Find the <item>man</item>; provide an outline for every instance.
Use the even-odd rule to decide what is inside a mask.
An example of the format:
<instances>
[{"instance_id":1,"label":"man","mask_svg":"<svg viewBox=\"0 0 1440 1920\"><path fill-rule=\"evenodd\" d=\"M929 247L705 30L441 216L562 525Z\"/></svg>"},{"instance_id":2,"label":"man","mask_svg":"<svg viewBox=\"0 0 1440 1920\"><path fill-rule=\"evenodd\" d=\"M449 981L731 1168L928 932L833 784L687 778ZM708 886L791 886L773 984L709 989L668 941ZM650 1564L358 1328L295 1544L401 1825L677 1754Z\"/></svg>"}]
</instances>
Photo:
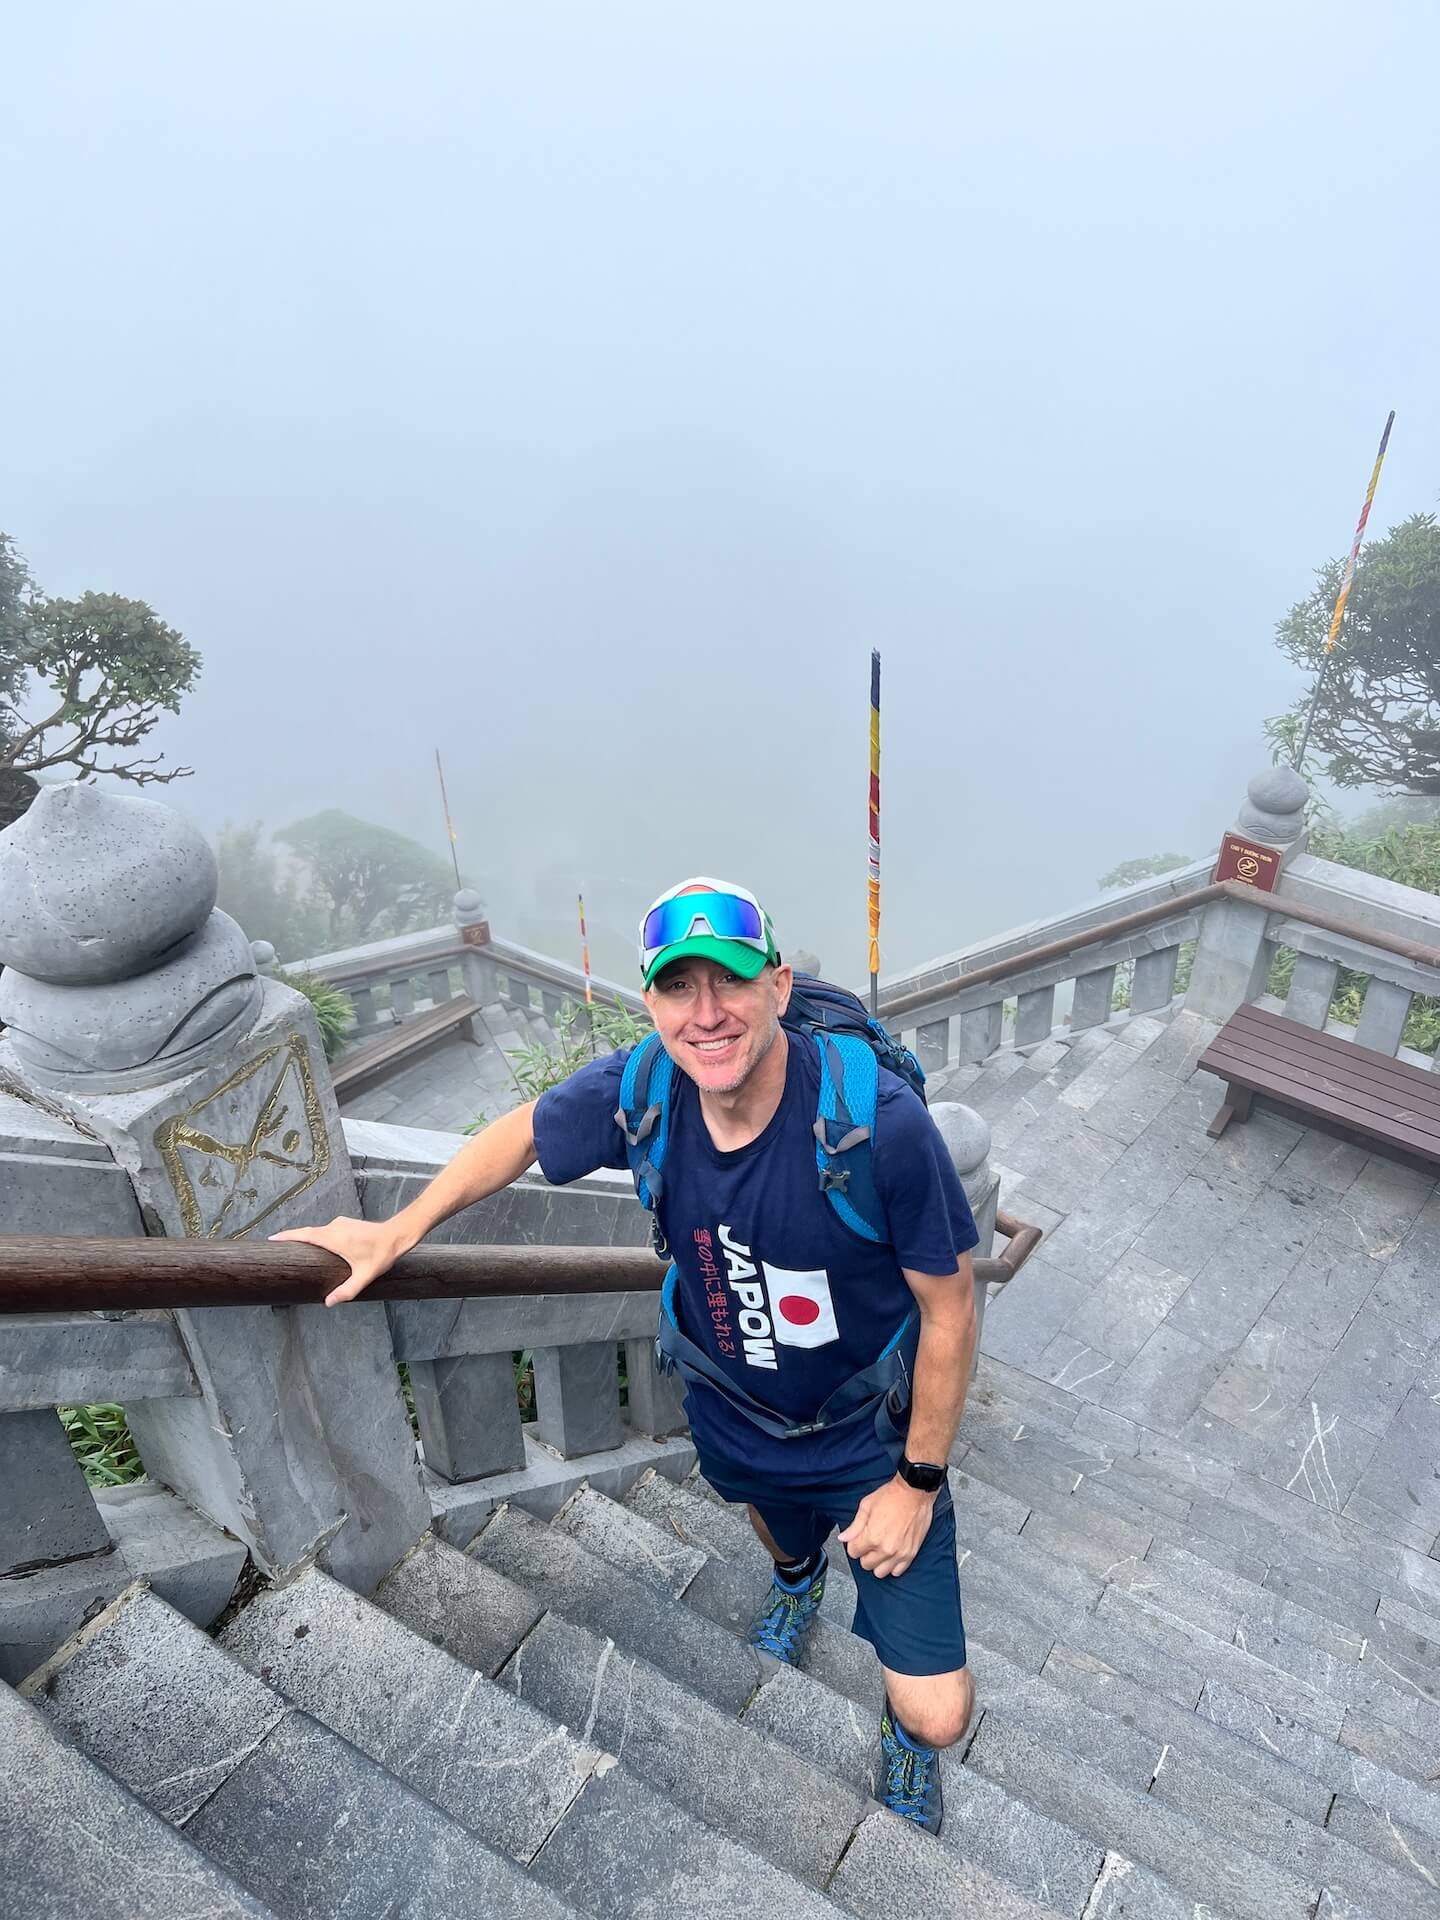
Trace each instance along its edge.
<instances>
[{"instance_id":1,"label":"man","mask_svg":"<svg viewBox=\"0 0 1440 1920\"><path fill-rule=\"evenodd\" d=\"M858 1592L855 1629L877 1649L887 1693L881 1728L885 1804L936 1833L943 1813L937 1751L962 1737L974 1707L959 1594L953 1507L944 1468L962 1410L976 1338L970 1253L977 1232L949 1154L924 1105L900 1078L881 1069L868 1154L886 1231L878 1240L848 1226L817 1178L816 1123L822 1078L821 1051L810 1035L781 1027L793 984L766 914L748 890L701 877L667 891L646 914L640 938L644 999L673 1067L656 1218L676 1266L667 1312L688 1387L686 1405L703 1472L720 1495L744 1505L776 1565L770 1596L749 1631L761 1658L795 1666L822 1599L832 1527L850 1557ZM441 1220L510 1183L535 1162L555 1185L628 1162L621 1090L627 1053L602 1058L476 1135L416 1200L384 1224L346 1220L276 1235L324 1246L348 1260L352 1271L326 1304L352 1299ZM813 1425L827 1402L847 1415ZM885 1355L889 1370L877 1388L870 1374Z\"/></svg>"}]
</instances>

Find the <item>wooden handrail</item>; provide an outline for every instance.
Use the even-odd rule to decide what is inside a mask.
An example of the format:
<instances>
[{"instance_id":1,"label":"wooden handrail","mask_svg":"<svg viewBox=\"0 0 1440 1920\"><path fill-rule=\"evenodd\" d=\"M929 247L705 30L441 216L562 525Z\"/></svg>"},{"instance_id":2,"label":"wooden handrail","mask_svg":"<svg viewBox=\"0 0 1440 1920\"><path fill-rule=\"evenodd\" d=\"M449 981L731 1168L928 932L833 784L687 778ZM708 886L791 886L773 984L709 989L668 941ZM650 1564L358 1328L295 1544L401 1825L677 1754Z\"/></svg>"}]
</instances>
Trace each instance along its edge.
<instances>
[{"instance_id":1,"label":"wooden handrail","mask_svg":"<svg viewBox=\"0 0 1440 1920\"><path fill-rule=\"evenodd\" d=\"M1222 898L1228 898L1404 958L1416 964L1440 968L1440 948L1375 929L1290 899L1227 880L1110 920L921 989L880 1002L880 1016L888 1022L969 990L1083 950Z\"/></svg>"},{"instance_id":2,"label":"wooden handrail","mask_svg":"<svg viewBox=\"0 0 1440 1920\"><path fill-rule=\"evenodd\" d=\"M316 1304L348 1275L345 1261L306 1243L263 1240L223 1242L140 1237L0 1236L0 1314ZM362 1300L404 1300L657 1291L667 1270L649 1248L421 1244L370 1285ZM1012 1241L1003 1256L975 1260L976 1279L997 1283L1010 1279L1040 1238L1040 1230L1003 1217L998 1226Z\"/></svg>"}]
</instances>

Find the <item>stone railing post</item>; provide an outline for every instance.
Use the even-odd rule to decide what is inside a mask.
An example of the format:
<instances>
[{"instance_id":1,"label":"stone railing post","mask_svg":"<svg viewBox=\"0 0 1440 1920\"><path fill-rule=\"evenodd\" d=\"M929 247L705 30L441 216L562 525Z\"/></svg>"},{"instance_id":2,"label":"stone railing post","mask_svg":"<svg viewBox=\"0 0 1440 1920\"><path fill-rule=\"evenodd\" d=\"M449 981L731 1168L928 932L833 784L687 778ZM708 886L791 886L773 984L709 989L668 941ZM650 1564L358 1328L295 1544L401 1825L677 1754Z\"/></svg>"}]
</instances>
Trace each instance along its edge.
<instances>
[{"instance_id":1,"label":"stone railing post","mask_svg":"<svg viewBox=\"0 0 1440 1920\"><path fill-rule=\"evenodd\" d=\"M472 889L463 889L454 896L454 919L464 944L462 968L465 991L482 1008L493 1003L497 997L498 983L497 969L489 949L491 936L486 907L480 895Z\"/></svg>"},{"instance_id":2,"label":"stone railing post","mask_svg":"<svg viewBox=\"0 0 1440 1920\"><path fill-rule=\"evenodd\" d=\"M1184 1005L1206 1018L1222 1022L1263 992L1275 951L1266 937L1267 908L1220 898L1205 907ZM1281 867L1305 846L1305 808L1311 795L1305 781L1290 767L1271 768L1251 780L1234 829L1239 835L1279 851Z\"/></svg>"},{"instance_id":3,"label":"stone railing post","mask_svg":"<svg viewBox=\"0 0 1440 1920\"><path fill-rule=\"evenodd\" d=\"M678 1373L661 1374L656 1367L654 1340L647 1338L627 1338L625 1345L628 1403L628 1424L632 1432L657 1439L687 1431L688 1423L683 1406L685 1385Z\"/></svg>"},{"instance_id":4,"label":"stone railing post","mask_svg":"<svg viewBox=\"0 0 1440 1920\"><path fill-rule=\"evenodd\" d=\"M233 920L215 910L215 858L202 838L167 806L79 785L45 788L24 818L0 838L0 1016L0 1076L82 1123L127 1174L150 1234L228 1240L358 1212L357 1194L323 1053L309 1004L290 988L258 976L252 947ZM267 1573L316 1559L353 1588L369 1590L430 1524L382 1304L359 1303L342 1308L211 1308L174 1314L201 1393L197 1397L136 1402L128 1417L147 1471L245 1542Z\"/></svg>"},{"instance_id":5,"label":"stone railing post","mask_svg":"<svg viewBox=\"0 0 1440 1920\"><path fill-rule=\"evenodd\" d=\"M988 1160L991 1138L989 1123L976 1111L960 1103L938 1102L930 1109L964 1187L979 1234L975 1257L989 1256L992 1250L999 1196L999 1177ZM977 1325L976 1356L977 1364L989 1283L977 1280L975 1301Z\"/></svg>"}]
</instances>

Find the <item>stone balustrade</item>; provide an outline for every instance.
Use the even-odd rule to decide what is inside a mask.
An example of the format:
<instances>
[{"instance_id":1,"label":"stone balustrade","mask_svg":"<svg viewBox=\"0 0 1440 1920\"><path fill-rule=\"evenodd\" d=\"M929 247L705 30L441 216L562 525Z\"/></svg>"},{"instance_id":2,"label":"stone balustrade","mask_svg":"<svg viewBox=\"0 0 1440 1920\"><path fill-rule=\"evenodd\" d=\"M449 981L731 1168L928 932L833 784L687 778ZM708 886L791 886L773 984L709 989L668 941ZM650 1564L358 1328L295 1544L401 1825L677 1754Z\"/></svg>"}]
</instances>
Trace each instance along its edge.
<instances>
[{"instance_id":1,"label":"stone balustrade","mask_svg":"<svg viewBox=\"0 0 1440 1920\"><path fill-rule=\"evenodd\" d=\"M362 1039L467 992L481 1009L495 1004L524 1013L539 1013L554 1027L566 1002L582 1005L586 986L582 970L491 934L482 900L467 888L455 896L455 922L285 964L286 970L320 975L344 991L354 1010L354 1038ZM592 975L592 990L601 1000L645 1019L644 1000L638 991Z\"/></svg>"},{"instance_id":2,"label":"stone balustrade","mask_svg":"<svg viewBox=\"0 0 1440 1920\"><path fill-rule=\"evenodd\" d=\"M553 1511L585 1478L617 1492L657 1463L681 1472L691 1461L679 1385L652 1365L657 1292L362 1303L337 1311L303 1308L18 1315L0 1319L0 1460L8 1498L0 1539L0 1677L18 1678L140 1572L202 1625L223 1607L248 1551L265 1572L279 1573L316 1555L363 1592L427 1525L462 1545L503 1499ZM144 1210L110 1149L13 1091L0 1096L0 1194L7 1196L6 1225L25 1232L143 1234ZM626 1175L605 1172L556 1190L535 1173L444 1223L435 1237L449 1244L646 1245L650 1228ZM408 1202L460 1145L458 1137L348 1120L341 1137L361 1216L383 1219ZM55 1409L94 1401L122 1404L146 1466L157 1464L166 1484L91 1492L77 1466ZM970 1195L986 1252L993 1235L999 1182L988 1162L989 1129L981 1117L958 1105L933 1110ZM187 1411L207 1422L255 1409L263 1398L269 1411L262 1447L201 1445ZM517 1350L532 1361L537 1417L522 1426L513 1367ZM408 1369L420 1446L393 1419L398 1364ZM345 1543L345 1499L358 1499L380 1544ZM345 1465L340 1479L317 1485L312 1460L318 1432ZM294 1529L297 1501L305 1502L318 1531L302 1539ZM257 1319L279 1329L279 1344L255 1342ZM311 1355L328 1369L319 1395ZM371 1402L357 1428L354 1401Z\"/></svg>"},{"instance_id":3,"label":"stone balustrade","mask_svg":"<svg viewBox=\"0 0 1440 1920\"><path fill-rule=\"evenodd\" d=\"M1116 981L1124 983L1127 1014L1156 1013L1172 1004L1181 950L1198 939L1202 910L1188 909L1185 899L1207 887L1215 864L1213 856L1071 911L1051 921L1035 922L974 945L908 974L886 977L880 987L880 1016L911 1045L927 1072L980 1063L1003 1046L1028 1051L1052 1037L1058 1026L1072 1033L1113 1019ZM1116 919L1173 903L1174 912L1157 922L1115 937L1086 940L1086 934ZM1057 942L1075 942L1063 957L1023 967L1024 955ZM1011 961L1018 967L997 980L966 985L966 976ZM887 1014L887 1005L910 1003L902 1015ZM917 1009L912 1001L923 994L925 1003Z\"/></svg>"},{"instance_id":4,"label":"stone balustrade","mask_svg":"<svg viewBox=\"0 0 1440 1920\"><path fill-rule=\"evenodd\" d=\"M1182 1004L1208 1018L1224 1022L1243 1004L1258 1001L1282 1008L1266 994L1277 954L1293 952L1294 968L1283 1010L1290 1017L1386 1053L1432 1065L1401 1044L1414 997L1440 995L1440 968L1393 954L1363 938L1315 928L1296 916L1307 909L1440 950L1440 897L1318 858L1305 851L1306 785L1290 768L1272 768L1251 782L1234 831L1278 856L1273 902L1202 898L1216 868L1214 855L1046 922L1033 923L880 983L880 1016L898 1003L905 1010L888 1016L930 1073L980 1064L1004 1047L1027 1053L1051 1038L1138 1015L1162 1013L1176 1003L1177 968L1183 949L1193 947L1193 961ZM1333 1018L1332 1009L1341 968L1366 977L1362 1012L1353 1027ZM1172 904L1174 911L1137 929L1087 940L1108 922ZM1009 961L1018 963L997 979L966 985L966 977ZM1063 943L1064 953L1024 967L1026 953Z\"/></svg>"}]
</instances>

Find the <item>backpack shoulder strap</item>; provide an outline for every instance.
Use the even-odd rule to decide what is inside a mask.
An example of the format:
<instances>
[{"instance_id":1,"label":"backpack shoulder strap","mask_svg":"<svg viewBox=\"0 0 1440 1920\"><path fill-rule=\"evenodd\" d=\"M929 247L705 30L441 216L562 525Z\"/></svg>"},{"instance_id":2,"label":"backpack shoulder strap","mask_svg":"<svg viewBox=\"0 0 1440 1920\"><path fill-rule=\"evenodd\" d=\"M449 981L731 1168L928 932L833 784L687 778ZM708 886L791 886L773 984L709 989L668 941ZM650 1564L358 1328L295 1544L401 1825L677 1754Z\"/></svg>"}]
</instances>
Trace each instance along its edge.
<instances>
[{"instance_id":1,"label":"backpack shoulder strap","mask_svg":"<svg viewBox=\"0 0 1440 1920\"><path fill-rule=\"evenodd\" d=\"M878 1094L878 1068L875 1054L863 1037L819 1030L812 1035L819 1051L821 1079L818 1110L814 1128L819 1186L842 1221L866 1240L882 1244L887 1238L883 1213L874 1179L872 1149Z\"/></svg>"},{"instance_id":2,"label":"backpack shoulder strap","mask_svg":"<svg viewBox=\"0 0 1440 1920\"><path fill-rule=\"evenodd\" d=\"M633 1049L624 1067L615 1119L624 1136L627 1160L640 1202L653 1213L663 1191L663 1162L668 1142L673 1063L656 1033L651 1033Z\"/></svg>"}]
</instances>

